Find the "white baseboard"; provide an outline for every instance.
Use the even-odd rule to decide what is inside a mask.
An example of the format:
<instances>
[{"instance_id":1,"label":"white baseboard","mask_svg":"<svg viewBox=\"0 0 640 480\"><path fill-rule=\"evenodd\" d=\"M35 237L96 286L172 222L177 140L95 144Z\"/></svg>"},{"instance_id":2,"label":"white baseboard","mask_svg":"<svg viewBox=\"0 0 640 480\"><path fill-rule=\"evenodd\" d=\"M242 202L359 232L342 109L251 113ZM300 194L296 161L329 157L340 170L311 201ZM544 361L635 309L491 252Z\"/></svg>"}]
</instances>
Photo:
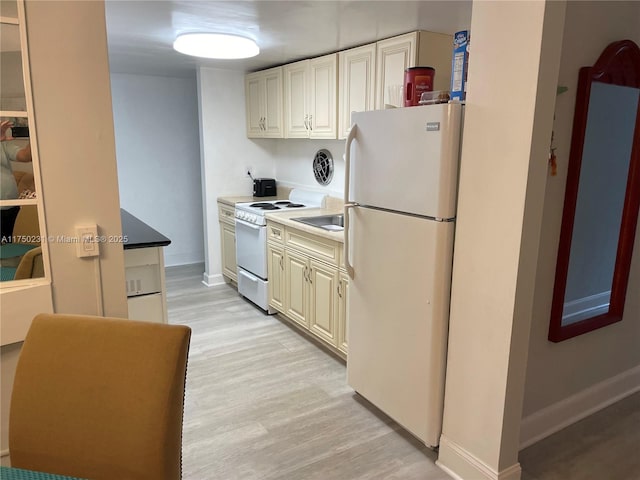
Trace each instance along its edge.
<instances>
[{"instance_id":1,"label":"white baseboard","mask_svg":"<svg viewBox=\"0 0 640 480\"><path fill-rule=\"evenodd\" d=\"M193 252L173 254L167 254L165 251L164 255L165 265L167 267L188 265L200 263L204 263L204 258L201 252Z\"/></svg>"},{"instance_id":2,"label":"white baseboard","mask_svg":"<svg viewBox=\"0 0 640 480\"><path fill-rule=\"evenodd\" d=\"M521 465L517 463L499 472L492 468L455 442L442 435L440 439L439 456L435 464L456 480L520 480L521 476Z\"/></svg>"},{"instance_id":3,"label":"white baseboard","mask_svg":"<svg viewBox=\"0 0 640 480\"><path fill-rule=\"evenodd\" d=\"M520 446L521 450L602 409L640 390L640 365L590 387L589 388L549 406L522 419L520 438Z\"/></svg>"},{"instance_id":4,"label":"white baseboard","mask_svg":"<svg viewBox=\"0 0 640 480\"><path fill-rule=\"evenodd\" d=\"M217 285L224 284L225 282L224 278L222 274L216 274L210 275L205 272L203 275L203 279L202 283L208 287L216 286Z\"/></svg>"}]
</instances>

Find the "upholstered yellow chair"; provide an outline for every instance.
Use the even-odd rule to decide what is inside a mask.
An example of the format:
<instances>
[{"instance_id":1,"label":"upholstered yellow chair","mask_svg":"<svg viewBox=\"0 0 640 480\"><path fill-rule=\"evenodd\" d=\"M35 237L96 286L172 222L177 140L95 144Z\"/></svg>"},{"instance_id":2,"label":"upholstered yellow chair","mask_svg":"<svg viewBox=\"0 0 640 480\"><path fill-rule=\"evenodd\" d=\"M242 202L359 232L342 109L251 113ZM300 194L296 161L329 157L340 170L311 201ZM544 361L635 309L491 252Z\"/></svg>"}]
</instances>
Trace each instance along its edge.
<instances>
[{"instance_id":1,"label":"upholstered yellow chair","mask_svg":"<svg viewBox=\"0 0 640 480\"><path fill-rule=\"evenodd\" d=\"M44 277L44 265L42 257L42 248L39 246L30 250L23 255L15 271L14 279L17 280L32 278L40 278Z\"/></svg>"},{"instance_id":2,"label":"upholstered yellow chair","mask_svg":"<svg viewBox=\"0 0 640 480\"><path fill-rule=\"evenodd\" d=\"M171 480L181 478L181 448L183 404L187 358L191 331L188 327L120 319L77 315L41 314L34 319L23 345L17 367L10 407L9 446L11 463L13 467L92 479L124 480L128 479Z\"/></svg>"}]
</instances>

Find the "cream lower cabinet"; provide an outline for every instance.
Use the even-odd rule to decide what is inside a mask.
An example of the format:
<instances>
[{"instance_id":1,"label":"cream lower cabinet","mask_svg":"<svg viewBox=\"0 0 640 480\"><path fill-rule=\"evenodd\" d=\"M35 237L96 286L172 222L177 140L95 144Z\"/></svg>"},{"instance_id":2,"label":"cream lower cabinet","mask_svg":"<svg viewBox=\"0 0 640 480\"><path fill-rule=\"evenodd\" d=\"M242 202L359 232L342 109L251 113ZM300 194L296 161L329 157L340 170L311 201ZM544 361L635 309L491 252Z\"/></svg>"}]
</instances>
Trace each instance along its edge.
<instances>
[{"instance_id":1,"label":"cream lower cabinet","mask_svg":"<svg viewBox=\"0 0 640 480\"><path fill-rule=\"evenodd\" d=\"M168 323L166 300L166 286L165 281L163 247L149 247L145 248L124 249L124 257L127 299L128 307L128 318L132 320L140 320L164 323Z\"/></svg>"},{"instance_id":2,"label":"cream lower cabinet","mask_svg":"<svg viewBox=\"0 0 640 480\"><path fill-rule=\"evenodd\" d=\"M339 273L338 268L315 260L307 256L294 251L286 250L284 255L285 295L285 303L284 314L335 348L338 346L337 324L338 304L337 290L339 279Z\"/></svg>"},{"instance_id":3,"label":"cream lower cabinet","mask_svg":"<svg viewBox=\"0 0 640 480\"><path fill-rule=\"evenodd\" d=\"M268 298L270 306L279 312L283 312L285 307L285 303L284 258L284 250L282 246L268 242L267 247L268 277L269 278L268 287Z\"/></svg>"},{"instance_id":4,"label":"cream lower cabinet","mask_svg":"<svg viewBox=\"0 0 640 480\"><path fill-rule=\"evenodd\" d=\"M308 332L338 353L346 355L346 308L348 279L345 272L339 267L342 247L339 243L306 233L291 227L268 223L268 247L269 305L302 329Z\"/></svg>"},{"instance_id":5,"label":"cream lower cabinet","mask_svg":"<svg viewBox=\"0 0 640 480\"><path fill-rule=\"evenodd\" d=\"M284 256L285 302L284 314L292 320L304 327L308 329L310 325L308 311L309 299L308 276L308 257L287 249Z\"/></svg>"},{"instance_id":6,"label":"cream lower cabinet","mask_svg":"<svg viewBox=\"0 0 640 480\"><path fill-rule=\"evenodd\" d=\"M308 279L309 287L309 327L310 331L333 346L338 347L338 298L339 272L336 267L310 260L309 265Z\"/></svg>"},{"instance_id":7,"label":"cream lower cabinet","mask_svg":"<svg viewBox=\"0 0 640 480\"><path fill-rule=\"evenodd\" d=\"M346 355L347 353L347 319L349 290L349 278L347 274L341 271L340 274L337 292L338 294L338 316L337 320L338 324L338 349Z\"/></svg>"},{"instance_id":8,"label":"cream lower cabinet","mask_svg":"<svg viewBox=\"0 0 640 480\"><path fill-rule=\"evenodd\" d=\"M235 240L235 226L234 207L220 202L218 204L219 221L221 245L221 255L222 273L226 281L237 283L237 266Z\"/></svg>"}]
</instances>

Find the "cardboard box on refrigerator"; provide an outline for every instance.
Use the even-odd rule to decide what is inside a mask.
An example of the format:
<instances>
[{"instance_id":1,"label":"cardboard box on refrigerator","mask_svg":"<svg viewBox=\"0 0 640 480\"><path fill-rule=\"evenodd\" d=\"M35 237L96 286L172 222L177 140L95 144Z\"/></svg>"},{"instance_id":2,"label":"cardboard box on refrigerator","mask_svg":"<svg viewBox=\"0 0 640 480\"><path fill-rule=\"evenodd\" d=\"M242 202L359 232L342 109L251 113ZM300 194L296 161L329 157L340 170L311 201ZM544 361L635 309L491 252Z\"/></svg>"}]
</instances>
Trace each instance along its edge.
<instances>
[{"instance_id":1,"label":"cardboard box on refrigerator","mask_svg":"<svg viewBox=\"0 0 640 480\"><path fill-rule=\"evenodd\" d=\"M466 88L468 68L469 44L470 36L468 30L455 32L454 38L451 81L450 98L455 101L461 101L465 100L466 94Z\"/></svg>"}]
</instances>

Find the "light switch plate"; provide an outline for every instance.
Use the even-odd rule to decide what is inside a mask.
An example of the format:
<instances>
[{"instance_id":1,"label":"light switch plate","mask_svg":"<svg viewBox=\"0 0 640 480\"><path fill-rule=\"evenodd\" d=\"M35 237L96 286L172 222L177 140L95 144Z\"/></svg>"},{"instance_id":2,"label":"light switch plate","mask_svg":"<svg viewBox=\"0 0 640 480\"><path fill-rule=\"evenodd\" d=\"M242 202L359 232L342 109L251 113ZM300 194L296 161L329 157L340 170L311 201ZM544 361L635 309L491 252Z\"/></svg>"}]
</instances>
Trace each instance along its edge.
<instances>
[{"instance_id":1,"label":"light switch plate","mask_svg":"<svg viewBox=\"0 0 640 480\"><path fill-rule=\"evenodd\" d=\"M76 236L78 240L76 244L76 251L77 257L88 257L99 256L99 248L97 224L92 225L76 226Z\"/></svg>"}]
</instances>

